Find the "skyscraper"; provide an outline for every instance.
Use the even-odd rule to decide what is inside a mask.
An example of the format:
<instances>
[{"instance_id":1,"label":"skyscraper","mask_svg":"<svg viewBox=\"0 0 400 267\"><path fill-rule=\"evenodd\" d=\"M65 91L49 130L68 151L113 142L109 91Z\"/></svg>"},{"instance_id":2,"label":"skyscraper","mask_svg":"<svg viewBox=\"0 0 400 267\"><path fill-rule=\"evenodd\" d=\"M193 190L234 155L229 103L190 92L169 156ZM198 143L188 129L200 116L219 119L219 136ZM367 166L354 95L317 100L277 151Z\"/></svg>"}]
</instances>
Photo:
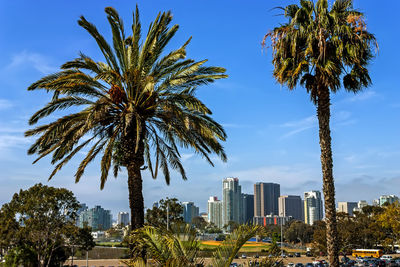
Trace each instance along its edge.
<instances>
[{"instance_id":1,"label":"skyscraper","mask_svg":"<svg viewBox=\"0 0 400 267\"><path fill-rule=\"evenodd\" d=\"M119 212L117 218L117 224L120 225L125 226L129 225L130 222L129 217L129 213L127 212Z\"/></svg>"},{"instance_id":2,"label":"skyscraper","mask_svg":"<svg viewBox=\"0 0 400 267\"><path fill-rule=\"evenodd\" d=\"M112 222L112 218L111 211L109 210L105 210L100 206L95 206L94 208L86 210L81 212L79 216L79 227L83 227L85 223L94 230L106 230L110 228L111 228Z\"/></svg>"},{"instance_id":3,"label":"skyscraper","mask_svg":"<svg viewBox=\"0 0 400 267\"><path fill-rule=\"evenodd\" d=\"M183 217L185 222L187 223L191 223L193 218L199 216L199 208L195 206L193 202L182 202L183 210Z\"/></svg>"},{"instance_id":4,"label":"skyscraper","mask_svg":"<svg viewBox=\"0 0 400 267\"><path fill-rule=\"evenodd\" d=\"M323 209L321 196L321 192L319 191L312 191L308 192L304 192L304 220L306 224L308 224L312 225L315 221L322 220L323 216Z\"/></svg>"},{"instance_id":5,"label":"skyscraper","mask_svg":"<svg viewBox=\"0 0 400 267\"><path fill-rule=\"evenodd\" d=\"M208 201L208 221L209 223L213 223L216 226L221 229L223 227L222 218L222 203L218 198L214 196L215 197L210 197Z\"/></svg>"},{"instance_id":6,"label":"skyscraper","mask_svg":"<svg viewBox=\"0 0 400 267\"><path fill-rule=\"evenodd\" d=\"M269 215L279 215L278 204L278 199L280 195L280 185L275 183L256 183L254 186L254 216L261 217Z\"/></svg>"},{"instance_id":7,"label":"skyscraper","mask_svg":"<svg viewBox=\"0 0 400 267\"><path fill-rule=\"evenodd\" d=\"M254 213L254 195L250 194L242 194L242 217L241 222L244 223L250 223L253 221Z\"/></svg>"},{"instance_id":8,"label":"skyscraper","mask_svg":"<svg viewBox=\"0 0 400 267\"><path fill-rule=\"evenodd\" d=\"M279 204L278 203L279 209L279 216L287 217L291 217L296 220L303 220L302 203L301 197L300 196L288 195L283 195L285 196L280 196L278 200Z\"/></svg>"},{"instance_id":9,"label":"skyscraper","mask_svg":"<svg viewBox=\"0 0 400 267\"><path fill-rule=\"evenodd\" d=\"M358 208L358 203L356 202L338 202L338 212L342 212L346 213L351 216L353 215L353 210L356 208Z\"/></svg>"},{"instance_id":10,"label":"skyscraper","mask_svg":"<svg viewBox=\"0 0 400 267\"><path fill-rule=\"evenodd\" d=\"M229 221L233 221L237 223L241 223L242 202L241 195L241 187L239 184L239 178L225 178L223 181L223 189L222 196L223 194L222 205L222 221L224 225L229 223Z\"/></svg>"}]
</instances>

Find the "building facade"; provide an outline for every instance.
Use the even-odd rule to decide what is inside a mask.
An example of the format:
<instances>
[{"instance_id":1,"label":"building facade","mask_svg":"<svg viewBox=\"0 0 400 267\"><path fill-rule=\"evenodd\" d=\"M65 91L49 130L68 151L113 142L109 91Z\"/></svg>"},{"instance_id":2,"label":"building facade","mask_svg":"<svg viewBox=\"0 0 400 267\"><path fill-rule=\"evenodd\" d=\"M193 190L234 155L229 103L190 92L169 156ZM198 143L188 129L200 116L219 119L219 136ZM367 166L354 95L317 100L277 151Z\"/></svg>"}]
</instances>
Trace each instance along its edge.
<instances>
[{"instance_id":1,"label":"building facade","mask_svg":"<svg viewBox=\"0 0 400 267\"><path fill-rule=\"evenodd\" d=\"M392 204L399 201L399 198L397 196L393 195L382 195L381 197L380 195L379 201L379 205L382 206L387 203L388 204Z\"/></svg>"},{"instance_id":2,"label":"building facade","mask_svg":"<svg viewBox=\"0 0 400 267\"><path fill-rule=\"evenodd\" d=\"M284 225L286 224L294 218L290 217L286 217L273 215L268 215L266 216L257 216L253 218L253 224L256 225L268 226L269 225Z\"/></svg>"},{"instance_id":3,"label":"building facade","mask_svg":"<svg viewBox=\"0 0 400 267\"><path fill-rule=\"evenodd\" d=\"M182 202L183 210L183 217L185 222L187 223L191 223L193 218L199 216L199 208L195 206L193 202Z\"/></svg>"},{"instance_id":4,"label":"building facade","mask_svg":"<svg viewBox=\"0 0 400 267\"><path fill-rule=\"evenodd\" d=\"M302 201L300 196L289 195L285 195L278 198L279 216L287 217L291 217L296 220L303 221L303 214Z\"/></svg>"},{"instance_id":5,"label":"building facade","mask_svg":"<svg viewBox=\"0 0 400 267\"><path fill-rule=\"evenodd\" d=\"M312 191L308 192L304 192L304 222L311 225L316 221L322 220L323 216L323 206L322 202L321 193L320 191Z\"/></svg>"},{"instance_id":6,"label":"building facade","mask_svg":"<svg viewBox=\"0 0 400 267\"><path fill-rule=\"evenodd\" d=\"M111 211L109 210L105 210L100 206L95 206L94 208L85 210L80 213L79 218L79 227L84 227L85 223L87 226L91 227L93 231L102 230L106 230L112 227L112 218Z\"/></svg>"},{"instance_id":7,"label":"building facade","mask_svg":"<svg viewBox=\"0 0 400 267\"><path fill-rule=\"evenodd\" d=\"M254 195L250 194L242 194L242 217L241 222L246 224L251 223L252 223L254 215Z\"/></svg>"},{"instance_id":8,"label":"building facade","mask_svg":"<svg viewBox=\"0 0 400 267\"><path fill-rule=\"evenodd\" d=\"M356 202L338 202L338 207L337 211L339 212L343 212L349 214L347 215L353 216L353 212L355 208L357 211L358 205L358 203Z\"/></svg>"},{"instance_id":9,"label":"building facade","mask_svg":"<svg viewBox=\"0 0 400 267\"><path fill-rule=\"evenodd\" d=\"M217 197L213 196L214 197L210 197L208 201L208 213L207 211L208 218L208 222L211 223L212 223L217 227L221 229L222 229L223 225L222 218L222 203Z\"/></svg>"},{"instance_id":10,"label":"building facade","mask_svg":"<svg viewBox=\"0 0 400 267\"><path fill-rule=\"evenodd\" d=\"M119 225L126 226L130 224L130 222L129 213L127 212L119 212L117 218L117 224Z\"/></svg>"},{"instance_id":11,"label":"building facade","mask_svg":"<svg viewBox=\"0 0 400 267\"><path fill-rule=\"evenodd\" d=\"M279 215L278 200L280 193L280 185L275 183L256 183L254 186L254 216L260 217L264 217L268 215Z\"/></svg>"},{"instance_id":12,"label":"building facade","mask_svg":"<svg viewBox=\"0 0 400 267\"><path fill-rule=\"evenodd\" d=\"M231 221L241 224L242 210L241 185L240 187L238 178L225 178L222 183L223 187L221 188L223 189L222 196L223 196L222 201L222 219L223 225L227 225Z\"/></svg>"}]
</instances>

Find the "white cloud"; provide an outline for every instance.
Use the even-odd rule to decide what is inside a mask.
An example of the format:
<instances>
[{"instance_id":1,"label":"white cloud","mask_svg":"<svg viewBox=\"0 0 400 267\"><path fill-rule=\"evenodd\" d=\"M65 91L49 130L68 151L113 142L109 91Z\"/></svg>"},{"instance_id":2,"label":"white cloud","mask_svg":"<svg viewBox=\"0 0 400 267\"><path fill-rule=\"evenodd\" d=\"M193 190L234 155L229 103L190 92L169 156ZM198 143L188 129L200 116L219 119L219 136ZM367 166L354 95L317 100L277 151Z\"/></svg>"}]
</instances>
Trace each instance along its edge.
<instances>
[{"instance_id":1,"label":"white cloud","mask_svg":"<svg viewBox=\"0 0 400 267\"><path fill-rule=\"evenodd\" d=\"M32 142L32 140L21 135L14 135L4 134L0 134L0 152L4 149L14 147L22 147Z\"/></svg>"},{"instance_id":2,"label":"white cloud","mask_svg":"<svg viewBox=\"0 0 400 267\"><path fill-rule=\"evenodd\" d=\"M0 110L2 110L10 108L13 106L12 102L6 99L0 99Z\"/></svg>"},{"instance_id":3,"label":"white cloud","mask_svg":"<svg viewBox=\"0 0 400 267\"><path fill-rule=\"evenodd\" d=\"M282 124L280 127L289 128L293 129L291 130L282 136L281 139L283 139L294 135L309 129L317 127L317 117L314 115L299 120L297 121L293 121Z\"/></svg>"},{"instance_id":4,"label":"white cloud","mask_svg":"<svg viewBox=\"0 0 400 267\"><path fill-rule=\"evenodd\" d=\"M347 98L346 100L350 102L363 101L368 100L372 98L380 97L380 95L376 93L376 92L372 90L368 90L354 95L354 96Z\"/></svg>"},{"instance_id":5,"label":"white cloud","mask_svg":"<svg viewBox=\"0 0 400 267\"><path fill-rule=\"evenodd\" d=\"M44 74L48 74L57 70L57 68L53 66L49 63L49 59L42 55L38 53L33 53L25 50L13 56L12 59L11 63L9 64L7 68L12 69L18 68L19 67L23 67L27 65L31 66L38 71Z\"/></svg>"},{"instance_id":6,"label":"white cloud","mask_svg":"<svg viewBox=\"0 0 400 267\"><path fill-rule=\"evenodd\" d=\"M244 124L226 123L222 123L222 126L225 128L247 128L252 126Z\"/></svg>"}]
</instances>

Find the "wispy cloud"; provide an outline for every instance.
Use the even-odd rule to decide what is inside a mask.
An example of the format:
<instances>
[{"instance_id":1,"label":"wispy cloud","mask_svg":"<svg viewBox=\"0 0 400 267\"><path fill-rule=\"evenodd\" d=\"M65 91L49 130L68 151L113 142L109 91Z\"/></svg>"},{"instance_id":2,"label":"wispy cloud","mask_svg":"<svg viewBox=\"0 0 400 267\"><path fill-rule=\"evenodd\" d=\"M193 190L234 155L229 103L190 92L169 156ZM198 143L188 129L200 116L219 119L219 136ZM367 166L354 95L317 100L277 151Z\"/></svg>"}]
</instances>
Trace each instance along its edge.
<instances>
[{"instance_id":1,"label":"wispy cloud","mask_svg":"<svg viewBox=\"0 0 400 267\"><path fill-rule=\"evenodd\" d=\"M7 67L9 69L15 69L24 66L29 65L31 66L38 71L44 74L48 74L57 70L57 68L51 65L48 58L38 53L29 52L25 50L13 56L11 62Z\"/></svg>"},{"instance_id":2,"label":"wispy cloud","mask_svg":"<svg viewBox=\"0 0 400 267\"><path fill-rule=\"evenodd\" d=\"M23 137L25 136L20 135L0 134L0 151L7 148L16 147L21 147L31 142L32 141L28 138Z\"/></svg>"},{"instance_id":3,"label":"wispy cloud","mask_svg":"<svg viewBox=\"0 0 400 267\"><path fill-rule=\"evenodd\" d=\"M222 126L225 128L247 128L252 126L250 125L243 124L229 123L222 123Z\"/></svg>"},{"instance_id":4,"label":"wispy cloud","mask_svg":"<svg viewBox=\"0 0 400 267\"><path fill-rule=\"evenodd\" d=\"M346 101L350 102L363 101L378 97L382 97L379 94L372 90L368 90L354 95L346 99Z\"/></svg>"},{"instance_id":5,"label":"wispy cloud","mask_svg":"<svg viewBox=\"0 0 400 267\"><path fill-rule=\"evenodd\" d=\"M317 126L317 119L315 115L314 115L295 121L291 121L280 125L280 127L286 128L290 128L291 130L282 136L281 135L281 139L283 139L294 135L302 132L309 129L314 128Z\"/></svg>"},{"instance_id":6,"label":"wispy cloud","mask_svg":"<svg viewBox=\"0 0 400 267\"><path fill-rule=\"evenodd\" d=\"M13 103L10 101L6 99L0 99L0 110L2 110L10 108L13 106Z\"/></svg>"}]
</instances>

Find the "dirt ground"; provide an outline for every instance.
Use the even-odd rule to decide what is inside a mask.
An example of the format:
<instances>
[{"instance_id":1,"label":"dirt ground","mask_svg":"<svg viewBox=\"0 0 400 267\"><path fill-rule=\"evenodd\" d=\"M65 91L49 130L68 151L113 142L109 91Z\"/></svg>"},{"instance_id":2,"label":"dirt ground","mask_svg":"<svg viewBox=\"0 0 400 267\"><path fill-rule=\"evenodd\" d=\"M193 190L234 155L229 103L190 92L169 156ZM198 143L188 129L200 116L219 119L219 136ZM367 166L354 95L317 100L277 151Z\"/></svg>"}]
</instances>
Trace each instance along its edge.
<instances>
[{"instance_id":1,"label":"dirt ground","mask_svg":"<svg viewBox=\"0 0 400 267\"><path fill-rule=\"evenodd\" d=\"M116 259L111 259L109 260L89 260L89 267L113 267L128 266L126 265L121 263L120 260ZM305 264L309 262L311 263L316 260L327 260L326 257L316 257L318 258L311 257L307 257L303 255L301 257L285 258L283 262L284 262L285 267L288 263L301 263ZM262 260L262 256L258 259L250 258L251 257L244 259L236 259L233 261L239 264L243 264L243 266L248 266L249 259L250 261L258 260L258 261ZM86 260L74 260L74 264L78 265L80 267L86 266ZM205 258L204 260L205 266L206 266L211 263L211 259L209 258ZM398 257L400 256L398 253L397 255L393 255L392 254L393 258ZM68 261L64 264L72 264L70 263L72 262ZM350 259L354 259L353 257L349 256Z\"/></svg>"},{"instance_id":2,"label":"dirt ground","mask_svg":"<svg viewBox=\"0 0 400 267\"><path fill-rule=\"evenodd\" d=\"M89 262L88 266L91 267L107 267L114 266L112 267L126 266L128 266L120 262L120 260L116 259L110 259L108 260L89 260ZM285 266L290 262L295 264L300 262L304 264L309 262L313 262L314 260L318 260L327 259L322 257L316 258L301 256L303 257L285 258L284 261ZM262 260L262 256L258 259L250 258L251 257L244 259L236 259L233 261L239 264L243 264L244 266L248 266L247 264L250 260L255 261L253 260L258 260L258 261ZM74 260L74 264L78 265L80 267L86 266L86 260ZM209 258L205 258L204 260L205 266L206 266L211 263L211 259ZM70 260L65 263L66 264L72 264Z\"/></svg>"}]
</instances>

